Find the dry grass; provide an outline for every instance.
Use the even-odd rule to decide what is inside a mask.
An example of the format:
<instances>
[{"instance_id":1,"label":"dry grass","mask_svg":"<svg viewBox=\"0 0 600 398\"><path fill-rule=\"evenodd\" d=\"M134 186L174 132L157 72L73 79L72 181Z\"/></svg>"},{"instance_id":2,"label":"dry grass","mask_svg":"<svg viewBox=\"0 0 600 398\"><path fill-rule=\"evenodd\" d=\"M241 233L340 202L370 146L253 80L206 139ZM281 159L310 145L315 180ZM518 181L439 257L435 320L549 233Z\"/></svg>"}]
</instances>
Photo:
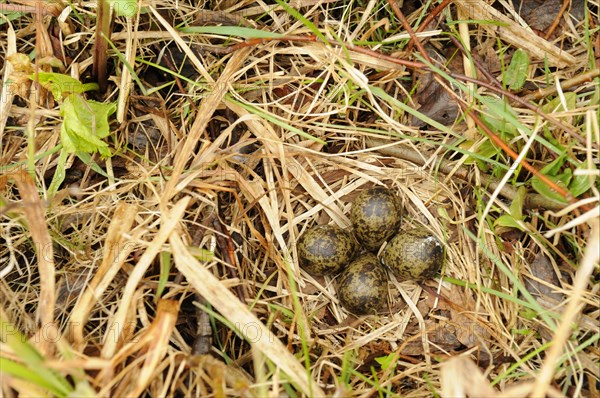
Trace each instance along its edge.
<instances>
[{"instance_id":1,"label":"dry grass","mask_svg":"<svg viewBox=\"0 0 600 398\"><path fill-rule=\"evenodd\" d=\"M478 80L448 95L467 105L454 120L416 129L411 121L421 99L412 79L429 74L417 49L406 52L408 35L386 2L293 1L300 19L280 5L249 1L197 4L185 1L142 4L144 12L132 19L116 18L109 55L110 84L107 95L87 94L101 100L118 102L109 142L115 155L107 160L94 157L104 174L70 155L66 180L54 198L46 193L57 166L60 124L59 104L44 90L28 89L27 78L6 60L12 53L37 54L35 67L50 70L52 55L67 64L63 72L85 81L91 76L95 2L78 2L60 18L29 12L0 19L4 87L0 111L0 257L2 393L7 396L437 396L597 396L600 386L598 328L598 265L600 248L598 204L598 67L598 1L587 1L587 23L564 14L549 39L535 33L508 2L495 9L481 1L456 1L441 13L446 26L436 25L416 35L439 50L452 47L448 32L468 44L464 59L438 82L458 88L457 74L483 77L469 60L472 53L499 81L515 47L524 49L532 59L525 86L510 102L518 123L512 136L495 131L520 157L514 161L503 150L489 152L490 138L477 124L482 115L501 117L485 100L502 96ZM295 241L309 226L330 223L349 228L348 210L358 191L379 183L398 191L406 210L402 229L423 225L446 244L446 263L440 278L423 284L390 281L389 304L379 315L358 318L346 312L336 299L335 278L311 276L299 268ZM568 159L563 169L582 163L577 173L589 175L591 188L564 205L533 192L525 161L538 170L562 155ZM243 38L214 33L180 33L181 26L238 25L284 35L280 40L258 40L245 47ZM429 10L423 5L406 13L411 26L418 27ZM520 218L509 200L518 200L520 184L528 190ZM499 216L513 214L520 229L496 226ZM452 24L461 20L497 20L502 24ZM170 60L159 65L179 72L164 73L156 67L157 55ZM577 93L573 106L559 108L570 100L567 92ZM554 110L545 105L559 97Z\"/></svg>"}]
</instances>

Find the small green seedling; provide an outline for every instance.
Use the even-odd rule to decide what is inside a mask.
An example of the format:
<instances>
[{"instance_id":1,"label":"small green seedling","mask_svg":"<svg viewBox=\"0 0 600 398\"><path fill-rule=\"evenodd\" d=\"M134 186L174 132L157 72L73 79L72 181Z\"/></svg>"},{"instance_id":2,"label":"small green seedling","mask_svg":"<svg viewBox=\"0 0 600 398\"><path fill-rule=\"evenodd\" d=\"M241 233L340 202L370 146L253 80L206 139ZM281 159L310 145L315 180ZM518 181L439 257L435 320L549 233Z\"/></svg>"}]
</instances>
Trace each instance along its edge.
<instances>
[{"instance_id":1,"label":"small green seedling","mask_svg":"<svg viewBox=\"0 0 600 398\"><path fill-rule=\"evenodd\" d=\"M510 213L502 215L495 220L494 225L495 228L501 227L514 228L523 231L522 227L519 223L519 221L524 221L523 210L523 206L525 198L527 194L527 190L523 185L518 189L516 197L513 200L510 206Z\"/></svg>"},{"instance_id":2,"label":"small green seedling","mask_svg":"<svg viewBox=\"0 0 600 398\"><path fill-rule=\"evenodd\" d=\"M503 83L512 90L520 90L526 82L530 61L528 54L523 50L519 48L514 53L508 68L503 76Z\"/></svg>"},{"instance_id":3,"label":"small green seedling","mask_svg":"<svg viewBox=\"0 0 600 398\"><path fill-rule=\"evenodd\" d=\"M89 91L98 89L98 85L94 83L83 84L78 80L66 75L55 73L39 72L37 76L39 83L51 91L57 101L62 102L60 106L60 114L63 118L60 135L62 146L55 174L48 190L49 196L53 196L57 191L60 184L64 181L67 157L71 154L75 154L85 162L89 160L89 155L98 152L105 158L112 155L107 143L102 140L110 134L108 118L116 111L116 103L101 103L83 98L82 94ZM36 77L32 75L32 80Z\"/></svg>"}]
</instances>

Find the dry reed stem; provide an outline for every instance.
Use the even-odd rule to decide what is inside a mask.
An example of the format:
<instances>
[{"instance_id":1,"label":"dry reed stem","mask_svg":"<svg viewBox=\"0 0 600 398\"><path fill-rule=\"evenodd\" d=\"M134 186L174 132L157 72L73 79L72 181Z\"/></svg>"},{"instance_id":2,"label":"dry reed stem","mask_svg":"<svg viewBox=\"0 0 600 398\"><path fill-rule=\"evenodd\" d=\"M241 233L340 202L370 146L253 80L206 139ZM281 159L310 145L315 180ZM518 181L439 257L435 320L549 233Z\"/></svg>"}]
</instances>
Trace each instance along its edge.
<instances>
[{"instance_id":1,"label":"dry reed stem","mask_svg":"<svg viewBox=\"0 0 600 398\"><path fill-rule=\"evenodd\" d=\"M119 95L117 103L117 107L116 118L119 123L124 123L128 101L131 90L133 79L129 68L123 65L121 72L121 78L119 86ZM139 24L139 14L133 26L131 19L127 17L127 28L124 33L127 35L126 39L125 58L128 64L135 70L136 62L136 56L138 44L137 31Z\"/></svg>"}]
</instances>

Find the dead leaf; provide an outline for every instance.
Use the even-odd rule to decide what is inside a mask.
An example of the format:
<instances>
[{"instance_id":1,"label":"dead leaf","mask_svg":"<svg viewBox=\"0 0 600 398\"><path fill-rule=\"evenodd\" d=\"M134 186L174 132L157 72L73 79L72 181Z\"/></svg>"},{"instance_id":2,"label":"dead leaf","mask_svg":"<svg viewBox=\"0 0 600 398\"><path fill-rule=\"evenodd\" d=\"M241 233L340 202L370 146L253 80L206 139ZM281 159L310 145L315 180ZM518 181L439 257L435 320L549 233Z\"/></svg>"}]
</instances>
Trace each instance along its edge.
<instances>
[{"instance_id":1,"label":"dead leaf","mask_svg":"<svg viewBox=\"0 0 600 398\"><path fill-rule=\"evenodd\" d=\"M529 265L531 271L531 275L536 278L525 278L525 288L535 297L546 296L558 301L562 301L565 297L560 293L556 292L557 286L560 286L560 282L548 257L540 252Z\"/></svg>"}]
</instances>

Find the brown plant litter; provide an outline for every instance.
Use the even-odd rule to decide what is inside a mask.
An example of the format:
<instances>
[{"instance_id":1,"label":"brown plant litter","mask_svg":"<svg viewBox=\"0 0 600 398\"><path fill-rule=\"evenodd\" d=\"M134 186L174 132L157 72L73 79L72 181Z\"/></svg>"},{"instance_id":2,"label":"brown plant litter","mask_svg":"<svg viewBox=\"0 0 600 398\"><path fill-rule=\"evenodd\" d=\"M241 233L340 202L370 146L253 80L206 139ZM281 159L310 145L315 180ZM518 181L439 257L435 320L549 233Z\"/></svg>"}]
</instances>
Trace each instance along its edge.
<instances>
[{"instance_id":1,"label":"brown plant litter","mask_svg":"<svg viewBox=\"0 0 600 398\"><path fill-rule=\"evenodd\" d=\"M0 387L2 396L117 397L297 397L592 397L600 395L599 264L600 247L599 160L600 41L597 0L447 1L217 1L200 3L187 0L136 3L141 9L134 17L115 16L109 36L106 91L78 94L87 100L116 103L107 142L113 155L107 159L84 151L58 156L65 145L63 103L29 77L37 71L63 73L89 84L93 66L97 2L19 1L0 3L1 74L0 133ZM445 265L435 280L398 282L390 275L388 302L376 315L357 317L338 302L337 277L308 275L299 265L296 241L311 226L330 223L349 230L351 203L362 190L382 184L398 193L405 210L400 232L423 227L445 244ZM63 165L66 173L56 195L49 193L50 182ZM512 65L517 48L528 54L529 64ZM523 74L523 85L514 85L510 73Z\"/></svg>"}]
</instances>

